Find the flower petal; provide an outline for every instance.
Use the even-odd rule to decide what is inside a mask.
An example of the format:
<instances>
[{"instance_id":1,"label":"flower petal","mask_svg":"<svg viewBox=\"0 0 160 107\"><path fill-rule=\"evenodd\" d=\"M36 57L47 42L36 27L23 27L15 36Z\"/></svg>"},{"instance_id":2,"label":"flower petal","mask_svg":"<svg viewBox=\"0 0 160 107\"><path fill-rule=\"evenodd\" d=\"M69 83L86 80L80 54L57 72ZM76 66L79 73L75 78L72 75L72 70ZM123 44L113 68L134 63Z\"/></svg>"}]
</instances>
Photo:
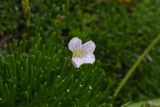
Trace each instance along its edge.
<instances>
[{"instance_id":1,"label":"flower petal","mask_svg":"<svg viewBox=\"0 0 160 107\"><path fill-rule=\"evenodd\" d=\"M79 68L83 63L84 65L84 59L82 58L77 57L73 57L72 59L72 63L74 67Z\"/></svg>"},{"instance_id":2,"label":"flower petal","mask_svg":"<svg viewBox=\"0 0 160 107\"><path fill-rule=\"evenodd\" d=\"M73 52L75 50L81 49L82 45L82 41L77 37L73 38L72 38L69 43L68 45L69 49Z\"/></svg>"},{"instance_id":3,"label":"flower petal","mask_svg":"<svg viewBox=\"0 0 160 107\"><path fill-rule=\"evenodd\" d=\"M88 54L83 57L84 63L88 64L87 63L93 64L95 62L95 58L94 54Z\"/></svg>"},{"instance_id":4,"label":"flower petal","mask_svg":"<svg viewBox=\"0 0 160 107\"><path fill-rule=\"evenodd\" d=\"M84 44L83 43L83 48L85 51L85 52L89 54L89 53L93 53L96 47L95 43L91 40L89 41Z\"/></svg>"}]
</instances>

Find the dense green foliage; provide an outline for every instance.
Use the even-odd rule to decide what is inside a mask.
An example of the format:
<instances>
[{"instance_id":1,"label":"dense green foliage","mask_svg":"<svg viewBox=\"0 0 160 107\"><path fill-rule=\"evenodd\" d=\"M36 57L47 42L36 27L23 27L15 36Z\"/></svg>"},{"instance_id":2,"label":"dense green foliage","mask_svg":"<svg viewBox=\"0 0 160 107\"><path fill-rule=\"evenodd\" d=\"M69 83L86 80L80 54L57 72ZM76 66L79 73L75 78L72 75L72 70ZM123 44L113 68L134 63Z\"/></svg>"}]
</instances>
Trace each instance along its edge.
<instances>
[{"instance_id":1,"label":"dense green foliage","mask_svg":"<svg viewBox=\"0 0 160 107\"><path fill-rule=\"evenodd\" d=\"M15 39L8 46L4 52L0 54L0 106L27 106L86 106L106 106L112 103L119 106L133 100L133 102L142 100L156 98L160 96L160 76L160 69L159 65L160 61L160 49L159 45L154 48L143 61L135 72L119 95L115 102L112 102L111 98L120 81L146 48L159 33L160 17L160 0L140 0L142 1L135 0L128 4L122 3L116 1L94 0L89 1L71 0L30 0L31 16L31 23L30 32L31 32L29 53L26 52L26 35L27 30L26 25L26 17L24 14L21 4L18 0L13 1L9 0L2 0L0 6L0 37L11 36ZM81 38L84 42L91 39L96 43L96 49L95 53L97 62L93 65L84 65L79 69L74 68L71 63L71 52L67 49L68 41L75 36Z\"/></svg>"},{"instance_id":2,"label":"dense green foliage","mask_svg":"<svg viewBox=\"0 0 160 107\"><path fill-rule=\"evenodd\" d=\"M25 48L26 43L24 41L21 45L21 48L15 43L10 46L9 50L11 50L10 55L7 51L3 53L0 58L0 63L1 67L0 69L1 73L0 80L0 89L1 101L1 105L10 106L22 105L27 106L58 106L85 105L94 106L101 102L102 97L102 93L101 86L103 81L105 81L105 72L101 69L95 66L91 65L86 65L79 69L76 69L71 65L68 50L63 46L61 42L58 44L58 39L55 39L57 35L56 34L52 34L50 39L43 43L40 36L31 39L31 43L32 48L29 54L25 53L21 50ZM98 66L98 62L96 65Z\"/></svg>"}]
</instances>

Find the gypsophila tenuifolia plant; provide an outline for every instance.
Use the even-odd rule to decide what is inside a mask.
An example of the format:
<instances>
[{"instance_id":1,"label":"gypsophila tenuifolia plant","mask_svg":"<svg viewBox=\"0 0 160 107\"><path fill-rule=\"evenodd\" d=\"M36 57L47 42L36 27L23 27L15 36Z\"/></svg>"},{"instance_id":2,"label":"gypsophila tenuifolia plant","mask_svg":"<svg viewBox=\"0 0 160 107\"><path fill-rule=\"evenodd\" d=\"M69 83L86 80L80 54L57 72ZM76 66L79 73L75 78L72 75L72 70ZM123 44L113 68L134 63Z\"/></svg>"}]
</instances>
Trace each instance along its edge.
<instances>
[{"instance_id":1,"label":"gypsophila tenuifolia plant","mask_svg":"<svg viewBox=\"0 0 160 107\"><path fill-rule=\"evenodd\" d=\"M0 59L0 105L3 107L8 107L13 106L11 107L24 106L29 107L29 106L33 107L37 106L48 107L53 107L60 106L64 107L77 106L87 106L95 107L101 104L103 91L101 89L102 84L105 80L105 74L103 70L99 68L99 61L93 65L85 65L78 69L73 67L71 61L71 54L68 49L61 40L57 38L57 34L53 33L49 38L51 38L44 42L38 33L34 38L31 38L31 43L32 47L29 55L21 50L27 45L24 40L21 48L15 42L11 43L9 47L10 49L1 54Z\"/></svg>"},{"instance_id":2,"label":"gypsophila tenuifolia plant","mask_svg":"<svg viewBox=\"0 0 160 107\"><path fill-rule=\"evenodd\" d=\"M53 94L48 93L48 96L43 96L47 93L46 88L51 85L46 85L43 92L41 87L48 82L45 82L47 77L42 76L45 74L52 73L49 80L60 77L58 73L62 73L65 76L60 76L65 81L67 81L63 78L70 74L66 71L72 71L76 78L83 74L80 78L86 75L85 73L92 74L89 72L84 72L93 69L97 71L93 77L99 81L104 78L98 74L99 66L105 70L106 77L104 81L97 83L98 88L100 83L100 92L104 92L95 103L99 106L110 106L110 102L112 102L112 96L120 82L128 72L128 71L149 45L154 38L159 34L160 16L160 0L131 0L129 4L127 0L95 0L94 1L83 0L23 0L28 2L28 6L31 10L31 33L29 54L24 53L28 43L24 42L18 46L14 40L11 45L12 48L6 48L6 52L0 54L0 76L1 80L0 103L0 107L12 105L12 106L17 105L36 106L51 106L51 103L43 104L47 101L42 100L44 97L48 100ZM144 58L141 64L137 66L138 67L122 89L118 87L116 94L118 91L117 99L114 100L115 107L119 107L121 105L126 105L130 102L134 102L148 99L157 98L160 94L160 77L159 79L160 71L160 59L159 55L160 51L160 47L157 46ZM0 38L0 48L7 36L16 37L26 32L26 15L22 6L21 1L15 0L0 0ZM83 41L87 41L91 39L96 43L96 50L94 53L96 57L96 61L93 65L89 64L85 64L75 69L71 63L72 57L72 53L69 51L67 46L70 39L75 36L80 37ZM58 94L60 88L54 88L58 90L56 95L64 95L60 98L55 96L54 104L59 101L62 107L66 100L61 100L66 96L66 88L61 86L63 90ZM67 90L67 92L73 92L68 102L75 102L71 100L77 91ZM76 100L80 104L75 106L86 105L83 101ZM88 98L86 101L84 94L81 94L83 99L87 102L92 101ZM56 37L52 35L53 31L58 33ZM56 84L61 83L57 79L54 79L53 83L57 80ZM28 35L23 35L23 41L28 41L24 37ZM90 86L88 80L84 86ZM86 76L85 78L89 80L91 77ZM79 94L75 99L80 99ZM74 82L74 87L78 87L77 86ZM7 40L6 44L11 41ZM64 43L60 42L64 39ZM62 39L57 39L58 36ZM57 84L53 87L58 87ZM93 95L99 92L98 90ZM101 64L98 63L100 59ZM52 84L52 81L48 84ZM66 63L71 65L63 64ZM55 72L50 72L52 70ZM104 103L109 103L108 105ZM71 82L67 82L72 84Z\"/></svg>"}]
</instances>

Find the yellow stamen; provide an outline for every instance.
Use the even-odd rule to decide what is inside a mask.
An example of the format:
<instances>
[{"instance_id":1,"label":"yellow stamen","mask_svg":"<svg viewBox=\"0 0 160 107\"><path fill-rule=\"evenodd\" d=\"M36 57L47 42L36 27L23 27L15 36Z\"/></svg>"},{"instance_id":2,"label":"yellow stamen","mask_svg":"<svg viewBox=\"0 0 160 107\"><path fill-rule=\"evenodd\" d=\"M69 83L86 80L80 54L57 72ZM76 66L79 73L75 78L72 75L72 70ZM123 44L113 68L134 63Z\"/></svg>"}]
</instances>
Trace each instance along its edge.
<instances>
[{"instance_id":1,"label":"yellow stamen","mask_svg":"<svg viewBox=\"0 0 160 107\"><path fill-rule=\"evenodd\" d=\"M85 53L81 50L75 50L73 53L73 57L82 57L84 54Z\"/></svg>"}]
</instances>

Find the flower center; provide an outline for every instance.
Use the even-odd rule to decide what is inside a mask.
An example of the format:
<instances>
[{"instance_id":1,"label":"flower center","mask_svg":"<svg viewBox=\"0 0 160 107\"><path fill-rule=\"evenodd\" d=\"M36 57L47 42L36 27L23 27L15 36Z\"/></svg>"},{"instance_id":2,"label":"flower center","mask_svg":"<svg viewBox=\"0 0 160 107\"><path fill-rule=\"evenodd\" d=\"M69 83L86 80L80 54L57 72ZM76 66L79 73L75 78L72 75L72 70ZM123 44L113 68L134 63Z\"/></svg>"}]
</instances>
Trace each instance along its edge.
<instances>
[{"instance_id":1,"label":"flower center","mask_svg":"<svg viewBox=\"0 0 160 107\"><path fill-rule=\"evenodd\" d=\"M75 50L73 53L73 57L82 57L84 55L84 51L80 50Z\"/></svg>"}]
</instances>

